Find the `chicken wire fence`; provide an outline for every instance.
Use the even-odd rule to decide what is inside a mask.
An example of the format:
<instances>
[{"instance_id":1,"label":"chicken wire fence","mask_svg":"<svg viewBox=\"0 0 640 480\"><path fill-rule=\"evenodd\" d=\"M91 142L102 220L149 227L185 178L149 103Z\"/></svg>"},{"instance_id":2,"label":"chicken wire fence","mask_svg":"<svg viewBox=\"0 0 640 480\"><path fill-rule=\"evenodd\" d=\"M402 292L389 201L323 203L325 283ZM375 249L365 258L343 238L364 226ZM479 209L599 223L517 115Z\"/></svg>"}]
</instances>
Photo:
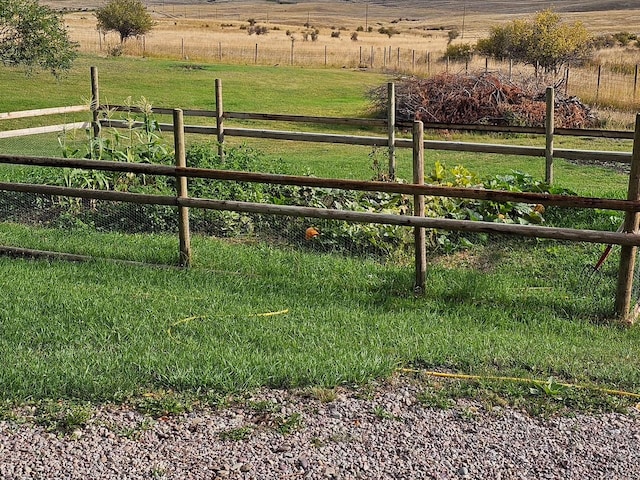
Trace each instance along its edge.
<instances>
[{"instance_id":1,"label":"chicken wire fence","mask_svg":"<svg viewBox=\"0 0 640 480\"><path fill-rule=\"evenodd\" d=\"M426 295L437 294L445 301L484 304L534 304L555 298L560 309L570 317L600 318L610 314L615 296L618 265L618 249L614 248L602 266L597 263L606 247L595 244L518 238L501 234L468 235L427 230L427 240L429 244ZM0 196L0 244L6 253L17 254L15 250L58 252L91 258L105 258L159 264L177 265L179 259L177 207L132 204L112 201L80 199L39 194L1 191ZM412 249L413 228L349 223L341 221L239 213L190 208L191 232L194 238L192 266L226 271L235 259L220 257L214 263L202 253L204 244L222 242L247 248L269 248L314 255L332 255L382 263L406 269L406 283L390 294L408 295L411 291ZM430 279L435 276L446 277L447 291L430 292ZM438 235L446 235L450 242L458 242L459 246L448 251L437 245ZM378 235L377 243L369 240Z\"/></svg>"}]
</instances>

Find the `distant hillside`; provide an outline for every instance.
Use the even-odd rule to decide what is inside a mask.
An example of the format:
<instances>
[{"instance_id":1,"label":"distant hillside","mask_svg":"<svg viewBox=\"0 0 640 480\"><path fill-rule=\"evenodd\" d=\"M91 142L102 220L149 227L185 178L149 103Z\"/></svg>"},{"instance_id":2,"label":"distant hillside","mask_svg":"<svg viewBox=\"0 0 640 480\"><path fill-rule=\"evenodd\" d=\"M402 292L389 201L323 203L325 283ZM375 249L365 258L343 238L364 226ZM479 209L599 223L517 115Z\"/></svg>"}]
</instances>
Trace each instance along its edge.
<instances>
[{"instance_id":1,"label":"distant hillside","mask_svg":"<svg viewBox=\"0 0 640 480\"><path fill-rule=\"evenodd\" d=\"M528 13L551 8L559 12L580 12L636 9L640 8L640 3L636 0L584 0L580 1L572 0L530 0L521 2L510 0L430 0L426 2L422 0L370 0L366 3L390 7L404 7L408 9L415 8L423 9L425 5L436 10L446 10L455 11L464 8L469 12L482 13L489 13L493 12L507 14ZM312 2L318 0L299 0L299 2ZM341 0L332 0L339 4Z\"/></svg>"},{"instance_id":2,"label":"distant hillside","mask_svg":"<svg viewBox=\"0 0 640 480\"><path fill-rule=\"evenodd\" d=\"M251 3L260 4L268 3L287 4L335 4L335 8L339 9L341 4L378 6L403 11L409 16L414 11L434 10L439 13L460 11L465 8L468 13L488 14L492 13L507 14L523 14L551 8L558 12L583 12L640 9L640 3L636 0L531 0L525 1L503 0L253 0L249 1L245 0L144 0L145 4L150 7L158 6L183 5L223 5L232 3L243 4ZM89 0L42 0L43 3L59 8L85 8L92 9L96 7L96 2Z\"/></svg>"}]
</instances>

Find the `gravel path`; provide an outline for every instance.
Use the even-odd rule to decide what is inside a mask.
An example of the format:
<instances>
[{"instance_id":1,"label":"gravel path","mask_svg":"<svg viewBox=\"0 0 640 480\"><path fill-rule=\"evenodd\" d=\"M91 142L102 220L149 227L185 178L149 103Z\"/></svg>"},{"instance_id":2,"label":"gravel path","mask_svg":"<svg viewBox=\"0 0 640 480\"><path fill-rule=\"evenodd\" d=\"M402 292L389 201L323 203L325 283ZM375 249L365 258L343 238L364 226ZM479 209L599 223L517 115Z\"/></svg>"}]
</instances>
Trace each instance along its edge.
<instances>
[{"instance_id":1,"label":"gravel path","mask_svg":"<svg viewBox=\"0 0 640 480\"><path fill-rule=\"evenodd\" d=\"M343 390L330 402L319 401L320 396L268 389L237 405L218 410L206 410L155 420L122 406L100 407L86 426L67 436L53 434L32 423L0 422L0 479L288 479L292 478L389 479L640 479L640 413L634 409L627 414L578 415L550 419L534 418L511 408L493 408L487 411L482 405L459 401L455 408L444 410L427 407L417 401L421 387L408 379L400 378L365 393Z\"/></svg>"}]
</instances>

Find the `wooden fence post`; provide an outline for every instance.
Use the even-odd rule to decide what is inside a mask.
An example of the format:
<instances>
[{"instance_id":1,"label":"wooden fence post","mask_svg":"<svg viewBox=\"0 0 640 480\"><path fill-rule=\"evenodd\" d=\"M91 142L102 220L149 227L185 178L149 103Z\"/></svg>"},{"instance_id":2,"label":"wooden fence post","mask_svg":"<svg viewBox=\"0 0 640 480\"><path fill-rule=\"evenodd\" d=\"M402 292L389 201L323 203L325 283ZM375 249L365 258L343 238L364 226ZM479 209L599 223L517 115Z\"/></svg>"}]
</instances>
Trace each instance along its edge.
<instances>
[{"instance_id":1,"label":"wooden fence post","mask_svg":"<svg viewBox=\"0 0 640 480\"><path fill-rule=\"evenodd\" d=\"M415 259L415 279L414 292L418 294L424 293L426 277L426 254L425 231L425 227L414 227ZM424 127L422 121L414 121L413 126L413 184L424 185ZM424 195L414 195L414 216L425 217L425 204Z\"/></svg>"},{"instance_id":2,"label":"wooden fence post","mask_svg":"<svg viewBox=\"0 0 640 480\"><path fill-rule=\"evenodd\" d=\"M179 265L185 267L189 267L191 263L190 229L189 224L189 207L178 206L179 212L178 222L179 234ZM175 162L177 167L186 167L186 157L184 133L184 128L183 111L180 109L173 109L173 116L174 132ZM187 177L181 176L177 176L177 195L179 200L188 197Z\"/></svg>"},{"instance_id":3,"label":"wooden fence post","mask_svg":"<svg viewBox=\"0 0 640 480\"><path fill-rule=\"evenodd\" d=\"M99 94L99 87L98 72L97 67L91 65L90 69L91 87L91 101L90 108L92 115L92 122L93 138L99 138L101 128L99 120L99 109L100 105Z\"/></svg>"},{"instance_id":4,"label":"wooden fence post","mask_svg":"<svg viewBox=\"0 0 640 480\"><path fill-rule=\"evenodd\" d=\"M601 82L601 74L602 66L600 65L598 65L597 81L596 90L596 94L595 101L597 104L599 97L600 88Z\"/></svg>"},{"instance_id":5,"label":"wooden fence post","mask_svg":"<svg viewBox=\"0 0 640 480\"><path fill-rule=\"evenodd\" d=\"M388 144L388 167L390 179L395 179L396 173L395 142L395 111L396 107L395 92L395 87L393 82L389 82L387 92L388 92L387 97L388 102L387 109Z\"/></svg>"},{"instance_id":6,"label":"wooden fence post","mask_svg":"<svg viewBox=\"0 0 640 480\"><path fill-rule=\"evenodd\" d=\"M635 65L634 78L633 95L633 99L635 102L637 92L638 78L638 64Z\"/></svg>"},{"instance_id":7,"label":"wooden fence post","mask_svg":"<svg viewBox=\"0 0 640 480\"><path fill-rule=\"evenodd\" d=\"M294 45L295 39L292 35L291 39L291 43L290 58L290 65L293 65L294 63Z\"/></svg>"},{"instance_id":8,"label":"wooden fence post","mask_svg":"<svg viewBox=\"0 0 640 480\"><path fill-rule=\"evenodd\" d=\"M221 163L224 164L224 120L223 116L224 112L223 107L222 86L221 79L215 79L215 94L216 116L217 137L218 147L218 153Z\"/></svg>"},{"instance_id":9,"label":"wooden fence post","mask_svg":"<svg viewBox=\"0 0 640 480\"><path fill-rule=\"evenodd\" d=\"M615 311L617 319L625 323L634 323L637 312L631 312L631 300L635 262L637 246L622 246L621 251L617 290ZM636 115L634 138L628 189L627 200L640 201L640 114ZM637 233L639 228L640 214L637 212L626 211L623 231L626 233Z\"/></svg>"},{"instance_id":10,"label":"wooden fence post","mask_svg":"<svg viewBox=\"0 0 640 480\"><path fill-rule=\"evenodd\" d=\"M545 180L550 186L553 182L553 166L554 144L554 126L555 104L555 94L554 87L549 86L546 90L546 107L545 130L546 137L545 154L546 165L545 172Z\"/></svg>"}]
</instances>

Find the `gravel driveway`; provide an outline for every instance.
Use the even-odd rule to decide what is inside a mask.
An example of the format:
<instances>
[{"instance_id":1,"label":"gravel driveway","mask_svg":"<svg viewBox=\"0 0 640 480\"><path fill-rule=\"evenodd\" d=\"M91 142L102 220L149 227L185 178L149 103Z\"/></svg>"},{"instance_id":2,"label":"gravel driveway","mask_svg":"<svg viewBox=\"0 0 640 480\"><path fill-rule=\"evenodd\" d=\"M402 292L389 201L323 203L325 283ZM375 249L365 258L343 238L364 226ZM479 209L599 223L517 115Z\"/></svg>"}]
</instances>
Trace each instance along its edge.
<instances>
[{"instance_id":1,"label":"gravel driveway","mask_svg":"<svg viewBox=\"0 0 640 480\"><path fill-rule=\"evenodd\" d=\"M421 386L407 379L400 378L366 392L346 390L329 399L303 393L277 390L263 390L237 404L218 410L200 410L176 416L154 419L124 406L104 406L97 408L87 425L67 435L51 433L32 422L0 421L0 479L288 479L292 478L389 479L640 479L640 413L633 408L626 414L574 415L570 417L538 418L509 407L488 407L460 400L453 409L431 408L418 401Z\"/></svg>"}]
</instances>

